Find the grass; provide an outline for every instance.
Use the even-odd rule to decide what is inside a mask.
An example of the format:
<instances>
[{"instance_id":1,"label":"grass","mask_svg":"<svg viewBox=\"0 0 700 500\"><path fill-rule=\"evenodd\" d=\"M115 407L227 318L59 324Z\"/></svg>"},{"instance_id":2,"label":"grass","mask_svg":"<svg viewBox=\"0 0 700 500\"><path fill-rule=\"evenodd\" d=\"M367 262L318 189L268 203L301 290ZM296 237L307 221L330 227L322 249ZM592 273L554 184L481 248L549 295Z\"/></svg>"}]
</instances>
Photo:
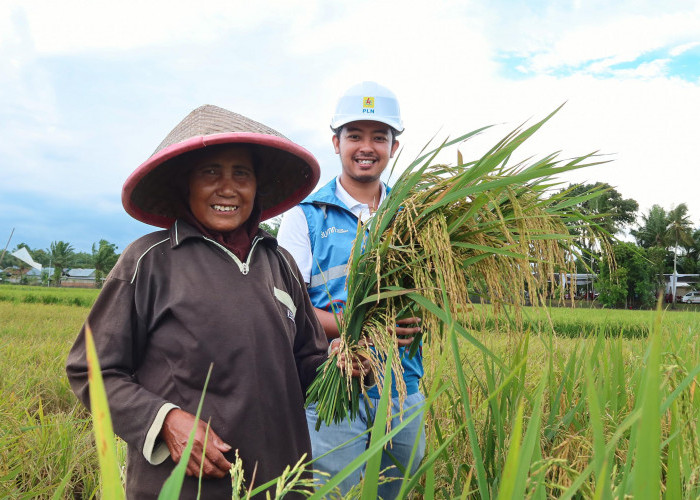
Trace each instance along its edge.
<instances>
[{"instance_id":1,"label":"grass","mask_svg":"<svg viewBox=\"0 0 700 500\"><path fill-rule=\"evenodd\" d=\"M641 477L651 481L657 488L666 486L666 471L677 464L669 458L669 442L682 443L688 457L674 472L681 495L670 498L695 498L698 492L697 475L699 470L697 428L699 402L694 393L695 379L700 369L696 315L692 313L664 313L656 327L650 326L653 314L639 311L621 311L627 323L635 320L649 328L650 338L625 339L621 336L594 335L578 338L544 335L522 336L517 343L511 335L481 333L476 336L490 351L506 363L505 369L499 368L480 349L465 341L459 346L469 397L469 414L461 410L464 398L457 388L448 392L433 412L429 443L433 450L467 418L479 423L477 436L467 442L478 441L481 460L473 452L474 446L465 446L466 433L445 450L435 472L437 488L443 498L451 498L469 490L477 497L495 497L509 478L519 477L513 484L522 485L522 470L514 474L511 456L518 456L518 463L527 465L527 496L539 498L567 496L594 497L598 492L606 498L621 498L636 491ZM525 421L527 429L538 428L537 449L524 457L525 444L532 444L523 430ZM481 464L485 471L484 489L473 478ZM652 448L658 464L644 464L650 453ZM426 351L426 360L434 363L438 353ZM655 344L658 352L653 357L649 347ZM663 464L664 476L654 471ZM683 409L670 411L674 404ZM447 376L444 382L454 384ZM560 311L574 315L576 311ZM606 322L606 315L597 318Z\"/></svg>"},{"instance_id":2,"label":"grass","mask_svg":"<svg viewBox=\"0 0 700 500\"><path fill-rule=\"evenodd\" d=\"M0 439L0 498L47 498L62 489L65 497L89 498L97 491L96 461L88 413L77 402L69 387L64 370L65 359L72 342L89 309L70 306L0 302L0 315L2 322L0 329Z\"/></svg>"},{"instance_id":3,"label":"grass","mask_svg":"<svg viewBox=\"0 0 700 500\"><path fill-rule=\"evenodd\" d=\"M69 305L83 307L91 307L100 291L96 289L70 288L56 288L33 286L1 285L0 288L0 302L40 304L56 304Z\"/></svg>"},{"instance_id":4,"label":"grass","mask_svg":"<svg viewBox=\"0 0 700 500\"><path fill-rule=\"evenodd\" d=\"M405 492L423 498L494 498L512 495L531 498L622 498L628 494L636 497L695 498L700 494L700 445L699 438L700 398L696 394L696 378L700 369L700 343L696 312L665 311L656 324L654 312L645 311L548 309L553 324L582 334L549 335L544 327L520 337L506 331L507 319L500 319L500 331L478 330L469 331L494 355L490 356L460 335L447 331L457 348L425 350L426 376L423 381L424 391L433 401L426 418L428 449L418 477L407 478ZM0 498L88 498L100 496L98 464L89 416L71 394L62 368L69 349L89 309L70 305L0 301ZM544 315L526 308L525 320L538 325L550 324ZM491 314L487 306L475 306L474 317ZM646 336L621 336L634 329L647 331ZM123 464L125 446L120 442L117 452ZM603 326L612 324L621 329L617 334ZM76 290L63 290L68 297Z\"/></svg>"}]
</instances>

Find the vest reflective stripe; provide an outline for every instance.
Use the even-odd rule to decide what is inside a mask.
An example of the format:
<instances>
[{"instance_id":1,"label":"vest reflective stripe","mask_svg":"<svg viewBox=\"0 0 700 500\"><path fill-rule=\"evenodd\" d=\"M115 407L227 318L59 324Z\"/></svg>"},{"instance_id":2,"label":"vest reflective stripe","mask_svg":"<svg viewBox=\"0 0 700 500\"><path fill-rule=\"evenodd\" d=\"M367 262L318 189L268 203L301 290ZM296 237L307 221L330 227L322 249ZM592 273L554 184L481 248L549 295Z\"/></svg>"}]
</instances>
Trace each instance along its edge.
<instances>
[{"instance_id":1,"label":"vest reflective stripe","mask_svg":"<svg viewBox=\"0 0 700 500\"><path fill-rule=\"evenodd\" d=\"M330 281L334 279L341 278L347 278L347 264L343 264L331 268L324 272L311 276L309 287L315 287L325 285Z\"/></svg>"}]
</instances>

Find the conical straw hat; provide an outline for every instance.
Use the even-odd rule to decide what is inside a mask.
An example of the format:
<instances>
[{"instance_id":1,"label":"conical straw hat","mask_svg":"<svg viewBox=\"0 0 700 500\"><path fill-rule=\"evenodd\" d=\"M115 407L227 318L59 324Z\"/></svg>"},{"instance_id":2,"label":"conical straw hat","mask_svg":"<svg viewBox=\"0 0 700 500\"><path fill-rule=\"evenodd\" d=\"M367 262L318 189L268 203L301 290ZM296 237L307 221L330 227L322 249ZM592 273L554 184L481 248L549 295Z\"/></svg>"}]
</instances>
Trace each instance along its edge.
<instances>
[{"instance_id":1,"label":"conical straw hat","mask_svg":"<svg viewBox=\"0 0 700 500\"><path fill-rule=\"evenodd\" d=\"M161 143L151 157L136 169L125 182L122 192L122 203L127 212L135 219L154 226L168 227L186 210L185 189L189 167L181 156L185 153L216 145L237 143L252 145L253 155L256 160L257 198L262 210L262 221L278 215L300 202L313 190L320 177L320 169L317 161L309 151L291 141L275 130L241 115L213 105L204 105L194 110L177 125Z\"/></svg>"}]
</instances>

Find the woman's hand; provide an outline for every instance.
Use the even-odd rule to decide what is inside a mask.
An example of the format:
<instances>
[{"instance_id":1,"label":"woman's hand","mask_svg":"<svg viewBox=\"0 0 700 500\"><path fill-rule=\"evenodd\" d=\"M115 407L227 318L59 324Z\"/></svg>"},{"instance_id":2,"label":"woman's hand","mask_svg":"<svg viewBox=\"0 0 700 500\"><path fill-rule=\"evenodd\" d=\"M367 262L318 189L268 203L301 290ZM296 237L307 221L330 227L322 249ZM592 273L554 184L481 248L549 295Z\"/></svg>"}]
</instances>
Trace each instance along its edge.
<instances>
[{"instance_id":1,"label":"woman's hand","mask_svg":"<svg viewBox=\"0 0 700 500\"><path fill-rule=\"evenodd\" d=\"M226 460L223 453L231 450L231 446L223 441L213 430L209 428L206 445L206 453L202 453L204 444L207 425L201 419L197 423L197 429L195 434L194 443L187 467L186 473L190 476L199 476L201 468L203 478L221 478L228 474L232 464ZM164 440L174 461L179 463L195 422L195 416L180 409L173 409L166 415L161 432L161 436Z\"/></svg>"}]
</instances>

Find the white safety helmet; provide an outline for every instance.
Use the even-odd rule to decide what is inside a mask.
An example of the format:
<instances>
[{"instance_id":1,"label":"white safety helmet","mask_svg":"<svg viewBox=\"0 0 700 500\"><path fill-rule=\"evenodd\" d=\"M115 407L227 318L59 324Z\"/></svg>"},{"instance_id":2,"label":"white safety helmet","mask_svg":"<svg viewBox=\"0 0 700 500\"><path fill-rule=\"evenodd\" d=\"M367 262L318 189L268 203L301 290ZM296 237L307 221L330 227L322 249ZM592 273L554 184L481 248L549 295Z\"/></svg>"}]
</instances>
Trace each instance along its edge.
<instances>
[{"instance_id":1,"label":"white safety helmet","mask_svg":"<svg viewBox=\"0 0 700 500\"><path fill-rule=\"evenodd\" d=\"M364 120L377 121L390 126L396 131L396 135L402 133L404 129L400 114L399 103L394 93L385 87L370 81L365 81L348 89L338 101L330 126L335 131L349 122Z\"/></svg>"}]
</instances>

